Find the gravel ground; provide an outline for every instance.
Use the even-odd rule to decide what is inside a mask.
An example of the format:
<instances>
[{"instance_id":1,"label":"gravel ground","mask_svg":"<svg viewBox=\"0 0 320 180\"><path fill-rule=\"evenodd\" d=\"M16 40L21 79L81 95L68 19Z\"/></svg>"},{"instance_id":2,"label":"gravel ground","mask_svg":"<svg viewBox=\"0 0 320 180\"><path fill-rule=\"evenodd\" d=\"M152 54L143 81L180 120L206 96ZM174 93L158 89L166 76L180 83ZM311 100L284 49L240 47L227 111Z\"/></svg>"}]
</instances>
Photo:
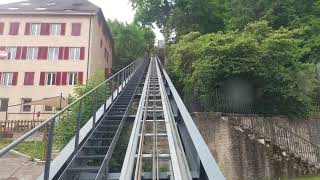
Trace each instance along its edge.
<instances>
[{"instance_id":1,"label":"gravel ground","mask_svg":"<svg viewBox=\"0 0 320 180\"><path fill-rule=\"evenodd\" d=\"M28 158L9 152L4 156L0 158L0 180L33 180L37 178L41 173L43 169L44 165L43 163L39 163L30 161Z\"/></svg>"}]
</instances>

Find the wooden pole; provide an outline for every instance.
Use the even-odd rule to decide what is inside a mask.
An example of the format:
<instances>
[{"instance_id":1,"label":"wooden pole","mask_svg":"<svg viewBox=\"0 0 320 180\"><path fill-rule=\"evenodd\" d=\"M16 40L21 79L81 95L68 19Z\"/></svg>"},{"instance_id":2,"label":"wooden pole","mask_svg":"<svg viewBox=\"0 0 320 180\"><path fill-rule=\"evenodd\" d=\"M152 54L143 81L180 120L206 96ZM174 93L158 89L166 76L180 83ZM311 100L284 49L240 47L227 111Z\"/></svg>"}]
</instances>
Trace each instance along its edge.
<instances>
[{"instance_id":1,"label":"wooden pole","mask_svg":"<svg viewBox=\"0 0 320 180\"><path fill-rule=\"evenodd\" d=\"M33 127L35 127L35 117L36 105L34 105L33 119L32 121L33 123Z\"/></svg>"},{"instance_id":2,"label":"wooden pole","mask_svg":"<svg viewBox=\"0 0 320 180\"><path fill-rule=\"evenodd\" d=\"M5 119L4 128L4 132L3 130L4 134L6 131L6 127L8 120L8 110L9 106L7 106L6 111Z\"/></svg>"}]
</instances>

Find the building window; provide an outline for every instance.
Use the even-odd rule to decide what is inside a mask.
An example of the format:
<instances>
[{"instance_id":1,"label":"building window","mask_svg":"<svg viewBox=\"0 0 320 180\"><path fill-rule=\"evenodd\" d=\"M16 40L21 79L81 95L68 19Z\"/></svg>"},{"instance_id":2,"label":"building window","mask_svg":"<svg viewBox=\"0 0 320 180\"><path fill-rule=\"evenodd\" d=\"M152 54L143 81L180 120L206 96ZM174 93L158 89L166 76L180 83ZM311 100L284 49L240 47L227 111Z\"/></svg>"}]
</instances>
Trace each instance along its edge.
<instances>
[{"instance_id":1,"label":"building window","mask_svg":"<svg viewBox=\"0 0 320 180\"><path fill-rule=\"evenodd\" d=\"M50 24L50 35L60 35L61 33L61 24Z\"/></svg>"},{"instance_id":2,"label":"building window","mask_svg":"<svg viewBox=\"0 0 320 180\"><path fill-rule=\"evenodd\" d=\"M34 74L36 73L32 72L25 72L24 83L24 85L33 85L34 83Z\"/></svg>"},{"instance_id":3,"label":"building window","mask_svg":"<svg viewBox=\"0 0 320 180\"><path fill-rule=\"evenodd\" d=\"M103 40L101 38L100 43L100 48L102 48L103 44Z\"/></svg>"},{"instance_id":4,"label":"building window","mask_svg":"<svg viewBox=\"0 0 320 180\"><path fill-rule=\"evenodd\" d=\"M3 85L12 85L13 83L13 73L11 72L4 72L2 76L3 76L2 79L2 81L1 81Z\"/></svg>"},{"instance_id":5,"label":"building window","mask_svg":"<svg viewBox=\"0 0 320 180\"><path fill-rule=\"evenodd\" d=\"M22 103L22 106L21 111L24 112L30 112L31 110L31 105L26 105L24 104L29 103L33 100L30 98L22 98L21 105Z\"/></svg>"},{"instance_id":6,"label":"building window","mask_svg":"<svg viewBox=\"0 0 320 180\"><path fill-rule=\"evenodd\" d=\"M19 23L10 23L9 35L18 35L19 29Z\"/></svg>"},{"instance_id":7,"label":"building window","mask_svg":"<svg viewBox=\"0 0 320 180\"><path fill-rule=\"evenodd\" d=\"M44 111L48 112L52 112L54 110L53 107L45 105L44 107Z\"/></svg>"},{"instance_id":8,"label":"building window","mask_svg":"<svg viewBox=\"0 0 320 180\"><path fill-rule=\"evenodd\" d=\"M80 36L81 34L81 23L72 23L72 30L71 35L74 36Z\"/></svg>"},{"instance_id":9,"label":"building window","mask_svg":"<svg viewBox=\"0 0 320 180\"><path fill-rule=\"evenodd\" d=\"M38 53L38 48L36 47L28 47L27 50L27 58L25 59L32 60L37 59Z\"/></svg>"},{"instance_id":10,"label":"building window","mask_svg":"<svg viewBox=\"0 0 320 180\"><path fill-rule=\"evenodd\" d=\"M73 72L69 72L71 73L68 73L68 85L76 85L77 81L77 73Z\"/></svg>"},{"instance_id":11,"label":"building window","mask_svg":"<svg viewBox=\"0 0 320 180\"><path fill-rule=\"evenodd\" d=\"M12 60L16 59L16 54L17 48L15 47L7 47L7 59Z\"/></svg>"},{"instance_id":12,"label":"building window","mask_svg":"<svg viewBox=\"0 0 320 180\"><path fill-rule=\"evenodd\" d=\"M59 56L59 48L57 47L49 47L48 52L48 59L51 60L57 60Z\"/></svg>"},{"instance_id":13,"label":"building window","mask_svg":"<svg viewBox=\"0 0 320 180\"><path fill-rule=\"evenodd\" d=\"M56 79L56 73L46 73L46 77L45 75L46 80L45 83L46 81L46 85L55 85Z\"/></svg>"},{"instance_id":14,"label":"building window","mask_svg":"<svg viewBox=\"0 0 320 180\"><path fill-rule=\"evenodd\" d=\"M0 22L0 35L3 35L4 31L4 23L2 22Z\"/></svg>"},{"instance_id":15,"label":"building window","mask_svg":"<svg viewBox=\"0 0 320 180\"><path fill-rule=\"evenodd\" d=\"M30 35L40 35L40 33L41 25L38 23L33 23L31 24L30 25Z\"/></svg>"},{"instance_id":16,"label":"building window","mask_svg":"<svg viewBox=\"0 0 320 180\"><path fill-rule=\"evenodd\" d=\"M3 112L7 111L8 105L8 103L9 99L7 98L0 98L0 112Z\"/></svg>"},{"instance_id":17,"label":"building window","mask_svg":"<svg viewBox=\"0 0 320 180\"><path fill-rule=\"evenodd\" d=\"M69 59L72 60L80 60L80 48L69 48Z\"/></svg>"}]
</instances>

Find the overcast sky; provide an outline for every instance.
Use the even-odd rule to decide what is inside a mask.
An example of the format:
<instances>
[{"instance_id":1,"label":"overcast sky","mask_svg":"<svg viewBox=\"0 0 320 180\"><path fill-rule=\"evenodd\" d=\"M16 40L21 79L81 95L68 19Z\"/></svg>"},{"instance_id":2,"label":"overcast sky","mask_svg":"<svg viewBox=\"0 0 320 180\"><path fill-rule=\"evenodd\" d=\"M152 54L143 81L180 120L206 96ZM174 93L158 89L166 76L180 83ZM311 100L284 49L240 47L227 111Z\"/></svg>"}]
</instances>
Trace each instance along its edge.
<instances>
[{"instance_id":1,"label":"overcast sky","mask_svg":"<svg viewBox=\"0 0 320 180\"><path fill-rule=\"evenodd\" d=\"M129 23L133 21L134 17L134 11L131 6L129 2L129 0L89 0L93 3L99 6L103 9L104 15L105 15L107 19L117 19L122 22L126 22ZM14 2L23 1L25 0L0 0L0 4L4 4ZM158 29L156 29L155 32L157 36L157 39L163 39L163 37L161 33L160 33Z\"/></svg>"}]
</instances>

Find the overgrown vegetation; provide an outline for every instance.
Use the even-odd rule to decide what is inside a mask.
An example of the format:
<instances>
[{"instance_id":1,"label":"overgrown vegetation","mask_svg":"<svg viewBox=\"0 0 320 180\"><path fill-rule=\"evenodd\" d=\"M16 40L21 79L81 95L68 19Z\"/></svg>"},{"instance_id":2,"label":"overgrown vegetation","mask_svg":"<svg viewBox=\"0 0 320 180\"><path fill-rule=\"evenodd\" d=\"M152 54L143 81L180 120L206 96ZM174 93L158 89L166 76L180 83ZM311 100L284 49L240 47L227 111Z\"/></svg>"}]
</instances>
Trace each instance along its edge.
<instances>
[{"instance_id":1,"label":"overgrown vegetation","mask_svg":"<svg viewBox=\"0 0 320 180\"><path fill-rule=\"evenodd\" d=\"M41 141L25 141L15 147L14 150L29 156L33 159L37 159L44 160L45 152L45 142ZM4 138L0 137L0 148L4 147L12 142L11 140Z\"/></svg>"},{"instance_id":2,"label":"overgrown vegetation","mask_svg":"<svg viewBox=\"0 0 320 180\"><path fill-rule=\"evenodd\" d=\"M118 71L138 58L143 57L145 52L151 52L154 47L155 36L153 32L150 28L140 26L136 23L128 24L122 23L116 20L112 21L109 19L108 24L112 32L114 40L115 53L114 55L113 73Z\"/></svg>"},{"instance_id":3,"label":"overgrown vegetation","mask_svg":"<svg viewBox=\"0 0 320 180\"><path fill-rule=\"evenodd\" d=\"M60 149L64 147L71 139L75 135L76 129L76 121L79 104L78 103L72 107L70 111L65 112L56 123L55 134L55 142L56 146ZM96 94L95 92L88 96L82 100L81 117L80 121L81 127L92 117L93 113L93 107L94 99L96 96L97 104L97 108L101 107L101 106L107 98L111 92L110 88L111 88L109 84L104 84L102 87L97 89ZM87 80L86 85L77 85L72 96L69 97L71 102L82 96L97 86L105 80L104 72L101 70L96 73L96 74L92 76Z\"/></svg>"},{"instance_id":4,"label":"overgrown vegetation","mask_svg":"<svg viewBox=\"0 0 320 180\"><path fill-rule=\"evenodd\" d=\"M255 113L288 115L292 117L306 117L315 111L318 106L319 88L319 83L314 67L319 60L320 0L314 0L307 1L301 0L284 0L280 1L268 0L240 0L236 1L218 0L206 0L202 1L186 0L167 0L163 1L157 0L133 0L133 5L137 11L136 21L149 26L155 23L161 28L165 36L168 47L167 67L176 84L183 89L183 96L188 97L191 93L196 95L209 111L212 105L206 101L217 88L224 96L231 97L235 93L239 97L234 101L250 101Z\"/></svg>"}]
</instances>

